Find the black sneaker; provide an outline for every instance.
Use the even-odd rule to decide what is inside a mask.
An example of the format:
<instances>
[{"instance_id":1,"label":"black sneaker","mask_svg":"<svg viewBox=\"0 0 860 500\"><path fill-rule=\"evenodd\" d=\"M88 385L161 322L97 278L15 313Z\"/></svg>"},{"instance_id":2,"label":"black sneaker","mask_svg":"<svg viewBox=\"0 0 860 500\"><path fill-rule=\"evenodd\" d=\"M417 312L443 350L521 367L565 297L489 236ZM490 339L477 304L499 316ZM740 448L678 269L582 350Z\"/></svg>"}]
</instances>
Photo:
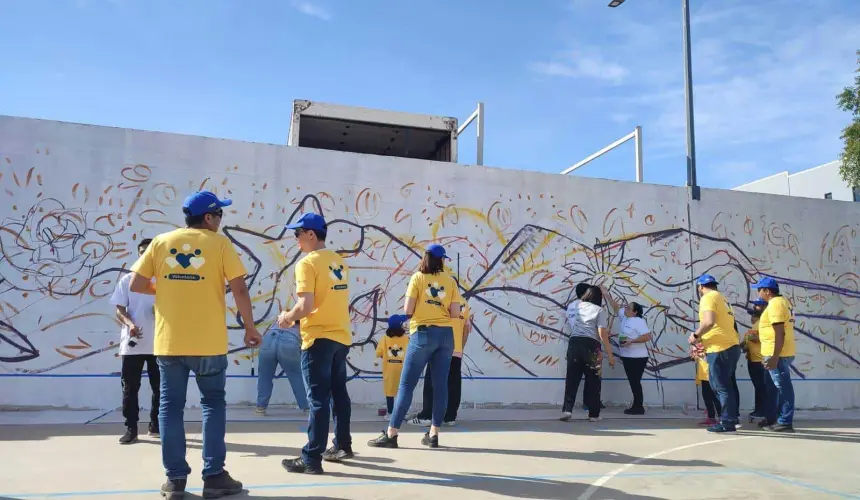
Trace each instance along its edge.
<instances>
[{"instance_id":1,"label":"black sneaker","mask_svg":"<svg viewBox=\"0 0 860 500\"><path fill-rule=\"evenodd\" d=\"M398 436L394 436L393 438L388 438L386 431L382 431L380 436L372 440L368 441L368 446L376 448L398 448Z\"/></svg>"},{"instance_id":2,"label":"black sneaker","mask_svg":"<svg viewBox=\"0 0 860 500\"><path fill-rule=\"evenodd\" d=\"M707 431L713 433L723 433L736 432L736 428L731 426L720 423L708 428Z\"/></svg>"},{"instance_id":3,"label":"black sneaker","mask_svg":"<svg viewBox=\"0 0 860 500\"><path fill-rule=\"evenodd\" d=\"M766 420L759 421L757 425L758 427L763 429L767 429L775 424L775 422L771 421L764 419Z\"/></svg>"},{"instance_id":4,"label":"black sneaker","mask_svg":"<svg viewBox=\"0 0 860 500\"><path fill-rule=\"evenodd\" d=\"M314 467L308 464L300 457L293 459L286 459L282 460L281 464L288 472L318 475L323 474L323 470L321 466Z\"/></svg>"},{"instance_id":5,"label":"black sneaker","mask_svg":"<svg viewBox=\"0 0 860 500\"><path fill-rule=\"evenodd\" d=\"M438 448L439 446L438 439L438 435L432 436L429 435L429 432L427 432L422 439L421 444L430 448Z\"/></svg>"},{"instance_id":6,"label":"black sneaker","mask_svg":"<svg viewBox=\"0 0 860 500\"><path fill-rule=\"evenodd\" d=\"M119 440L120 444L126 445L134 443L138 441L138 432L136 428L128 427L125 433Z\"/></svg>"},{"instance_id":7,"label":"black sneaker","mask_svg":"<svg viewBox=\"0 0 860 500\"><path fill-rule=\"evenodd\" d=\"M237 494L243 492L243 483L232 478L226 470L219 474L204 478L204 483L202 493L203 499L212 499Z\"/></svg>"},{"instance_id":8,"label":"black sneaker","mask_svg":"<svg viewBox=\"0 0 860 500\"><path fill-rule=\"evenodd\" d=\"M187 479L168 479L161 487L160 492L161 496L169 500L176 500L184 498Z\"/></svg>"},{"instance_id":9,"label":"black sneaker","mask_svg":"<svg viewBox=\"0 0 860 500\"><path fill-rule=\"evenodd\" d=\"M151 437L160 437L160 432L158 424L156 424L150 423L148 429L148 435Z\"/></svg>"},{"instance_id":10,"label":"black sneaker","mask_svg":"<svg viewBox=\"0 0 860 500\"><path fill-rule=\"evenodd\" d=\"M772 432L791 433L795 432L791 424L781 424L777 423L767 428L767 430Z\"/></svg>"},{"instance_id":11,"label":"black sneaker","mask_svg":"<svg viewBox=\"0 0 860 500\"><path fill-rule=\"evenodd\" d=\"M627 408L629 409L625 409L623 413L627 415L644 415L645 413L645 409L643 408Z\"/></svg>"},{"instance_id":12,"label":"black sneaker","mask_svg":"<svg viewBox=\"0 0 860 500\"><path fill-rule=\"evenodd\" d=\"M333 446L324 451L322 455L322 459L326 461L333 462L339 462L343 460L350 459L354 458L354 454L351 449L345 449Z\"/></svg>"}]
</instances>

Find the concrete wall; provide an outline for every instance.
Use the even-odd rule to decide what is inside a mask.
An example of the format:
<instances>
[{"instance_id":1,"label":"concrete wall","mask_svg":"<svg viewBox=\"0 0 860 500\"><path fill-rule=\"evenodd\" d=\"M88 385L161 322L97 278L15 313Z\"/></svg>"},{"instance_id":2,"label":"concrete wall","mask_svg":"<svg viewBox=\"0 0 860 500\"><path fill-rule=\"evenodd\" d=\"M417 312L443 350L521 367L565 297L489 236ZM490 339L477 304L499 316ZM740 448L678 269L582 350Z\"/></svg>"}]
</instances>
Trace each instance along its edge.
<instances>
[{"instance_id":1,"label":"concrete wall","mask_svg":"<svg viewBox=\"0 0 860 500\"><path fill-rule=\"evenodd\" d=\"M382 388L373 358L373 341L383 334L382 318L399 309L407 281L419 261L417 252L433 240L446 244L474 314L475 333L466 348L464 402L558 403L562 400L566 327L563 312L576 283L587 280L607 283L618 300L639 300L657 337L645 385L648 404L695 404L697 395L685 349L686 330L693 327L697 302L689 280L706 271L716 275L734 304L739 323L747 325L748 282L766 274L780 277L798 313L799 352L795 365L800 406L853 407L860 401L860 310L858 270L860 205L704 189L701 202L688 203L685 189L362 155L16 118L0 117L0 249L0 385L0 404L113 408L121 403L116 345L120 333L107 299L119 275L132 263L135 242L182 224L180 205L183 196L202 187L234 199L223 229L241 251L249 270L255 317L265 325L273 321L280 306L291 304L295 245L280 227L303 211L321 211L330 221L331 245L351 253L354 343L350 357L351 393L356 403L382 403ZM251 401L254 394L250 352L241 349L241 331L232 331L228 395L230 402ZM620 366L604 372L603 400L622 405L631 397ZM745 407L749 405L752 391L743 364L739 369ZM277 384L275 401L292 401L285 382Z\"/></svg>"},{"instance_id":2,"label":"concrete wall","mask_svg":"<svg viewBox=\"0 0 860 500\"><path fill-rule=\"evenodd\" d=\"M845 201L854 201L854 194L852 189L842 178L839 172L841 161L835 161L823 165L792 174L782 172L735 188L733 190L760 193L786 195L809 198L824 199L827 192L832 194L832 200Z\"/></svg>"}]
</instances>

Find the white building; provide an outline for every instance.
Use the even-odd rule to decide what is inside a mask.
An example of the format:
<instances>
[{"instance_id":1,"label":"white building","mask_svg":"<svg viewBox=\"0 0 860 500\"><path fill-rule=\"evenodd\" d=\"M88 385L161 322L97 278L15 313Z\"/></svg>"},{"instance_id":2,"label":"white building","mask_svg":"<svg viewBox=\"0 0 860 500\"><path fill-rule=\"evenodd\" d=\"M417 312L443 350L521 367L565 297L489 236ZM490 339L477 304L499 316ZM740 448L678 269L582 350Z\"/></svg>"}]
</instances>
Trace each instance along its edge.
<instances>
[{"instance_id":1,"label":"white building","mask_svg":"<svg viewBox=\"0 0 860 500\"><path fill-rule=\"evenodd\" d=\"M860 201L860 188L851 188L841 177L839 171L841 161L833 161L823 165L792 174L785 171L733 188L733 190L811 198L820 198L844 201Z\"/></svg>"}]
</instances>

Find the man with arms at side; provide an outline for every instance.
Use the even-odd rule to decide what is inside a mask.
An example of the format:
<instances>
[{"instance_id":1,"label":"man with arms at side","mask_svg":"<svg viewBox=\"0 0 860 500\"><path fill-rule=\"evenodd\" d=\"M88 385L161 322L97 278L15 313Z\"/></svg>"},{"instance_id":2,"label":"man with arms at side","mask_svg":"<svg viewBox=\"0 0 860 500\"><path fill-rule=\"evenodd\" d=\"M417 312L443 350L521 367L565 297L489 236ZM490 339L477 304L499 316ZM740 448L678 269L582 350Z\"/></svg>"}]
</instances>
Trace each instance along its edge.
<instances>
[{"instance_id":1,"label":"man with arms at side","mask_svg":"<svg viewBox=\"0 0 860 500\"><path fill-rule=\"evenodd\" d=\"M204 191L191 194L183 204L186 226L157 236L143 255L132 268L131 292L155 294L155 354L158 358L161 380L159 418L162 441L162 458L168 480L161 488L162 496L169 499L183 498L190 468L185 458L186 448L183 416L189 373L194 373L201 398L202 418L203 498L217 498L242 492L242 483L233 479L224 468L226 456L225 430L226 426L226 408L225 395L228 343L226 316L225 286L228 282L245 330L244 343L250 347L259 345L261 337L254 325L250 297L245 281L246 271L230 240L217 232L223 219L223 208L231 204L231 200L220 200L213 193Z\"/></svg>"},{"instance_id":2,"label":"man with arms at side","mask_svg":"<svg viewBox=\"0 0 860 500\"><path fill-rule=\"evenodd\" d=\"M733 312L731 307L725 298L718 290L717 280L712 275L704 274L696 282L700 298L699 311L699 328L689 336L688 340L691 345L700 343L704 346L709 372L709 381L721 404L720 422L706 430L717 433L735 432L738 424L738 398L732 386L732 382L741 353Z\"/></svg>"},{"instance_id":3,"label":"man with arms at side","mask_svg":"<svg viewBox=\"0 0 860 500\"><path fill-rule=\"evenodd\" d=\"M306 254L297 264L295 269L297 304L289 311L282 311L278 318L278 324L283 328L299 320L302 343L302 370L310 406L308 426L308 442L302 450L301 457L283 460L282 465L287 471L295 473L323 474L321 460L336 462L354 457L350 430L351 404L347 388L347 369L346 360L351 342L349 307L349 269L338 253L326 247L327 225L323 217L314 213L307 213L286 228L293 230L301 252ZM335 427L333 446L325 450L329 429L329 410L333 415Z\"/></svg>"},{"instance_id":4,"label":"man with arms at side","mask_svg":"<svg viewBox=\"0 0 860 500\"><path fill-rule=\"evenodd\" d=\"M795 320L792 307L788 300L780 294L778 283L773 278L765 277L752 287L758 290L759 297L768 302L759 321L759 337L764 368L768 371L765 380L766 388L765 420L761 423L763 428L776 432L794 432L793 423L795 396L791 379L791 365L796 353L794 329Z\"/></svg>"},{"instance_id":5,"label":"man with arms at side","mask_svg":"<svg viewBox=\"0 0 860 500\"><path fill-rule=\"evenodd\" d=\"M139 404L138 398L144 365L146 366L152 394L150 414L149 435L154 437L159 435L158 415L160 378L156 358L153 354L154 320L154 299L152 295L130 292L130 283L133 275L129 272L120 278L109 302L116 307L116 316L122 325L119 351L121 360L122 412L125 422L126 432L119 440L119 444L130 444L136 442L138 438ZM144 253L152 239L143 239L138 245L138 258Z\"/></svg>"}]
</instances>

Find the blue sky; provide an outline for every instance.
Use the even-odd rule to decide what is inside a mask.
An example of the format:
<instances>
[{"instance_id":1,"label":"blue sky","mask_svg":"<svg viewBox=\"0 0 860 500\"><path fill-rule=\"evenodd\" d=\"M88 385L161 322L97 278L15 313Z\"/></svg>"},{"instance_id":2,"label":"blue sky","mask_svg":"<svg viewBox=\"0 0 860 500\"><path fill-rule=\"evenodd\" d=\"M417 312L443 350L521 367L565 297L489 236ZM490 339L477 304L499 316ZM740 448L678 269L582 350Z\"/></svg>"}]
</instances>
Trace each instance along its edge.
<instances>
[{"instance_id":1,"label":"blue sky","mask_svg":"<svg viewBox=\"0 0 860 500\"><path fill-rule=\"evenodd\" d=\"M485 165L558 172L642 124L646 182L681 185L686 181L680 0L629 0L617 9L606 8L606 0L131 0L0 0L0 114L14 115L284 144L294 98L467 118L479 99L487 106ZM730 187L783 170L796 171L836 159L840 149L839 133L850 117L836 109L834 96L854 79L855 52L860 46L860 1L850 0L691 0L699 182L706 187ZM633 149L630 143L578 171L580 175L633 180ZM461 145L460 161L474 162L472 130Z\"/></svg>"}]
</instances>

